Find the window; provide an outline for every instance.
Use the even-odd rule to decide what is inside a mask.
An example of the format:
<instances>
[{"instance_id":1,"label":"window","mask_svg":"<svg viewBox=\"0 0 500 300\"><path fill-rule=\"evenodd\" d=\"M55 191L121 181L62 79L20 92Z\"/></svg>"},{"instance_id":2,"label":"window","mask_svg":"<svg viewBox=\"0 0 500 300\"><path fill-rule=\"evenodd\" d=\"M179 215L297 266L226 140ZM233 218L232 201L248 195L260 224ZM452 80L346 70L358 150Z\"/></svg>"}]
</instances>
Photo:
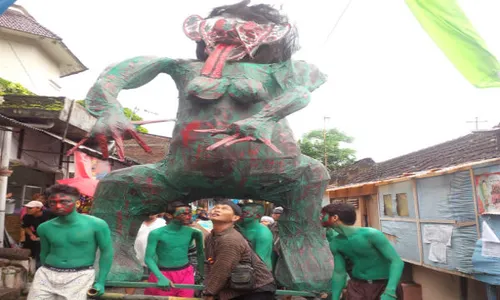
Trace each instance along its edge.
<instances>
[{"instance_id":1,"label":"window","mask_svg":"<svg viewBox=\"0 0 500 300\"><path fill-rule=\"evenodd\" d=\"M400 216L409 216L408 206L407 195L406 193L398 193L400 194L396 194L396 202L397 208L396 206L397 214Z\"/></svg>"},{"instance_id":2,"label":"window","mask_svg":"<svg viewBox=\"0 0 500 300\"><path fill-rule=\"evenodd\" d=\"M392 201L392 195L390 194L386 194L388 195L383 195L384 205L384 215L392 217L393 216Z\"/></svg>"}]
</instances>

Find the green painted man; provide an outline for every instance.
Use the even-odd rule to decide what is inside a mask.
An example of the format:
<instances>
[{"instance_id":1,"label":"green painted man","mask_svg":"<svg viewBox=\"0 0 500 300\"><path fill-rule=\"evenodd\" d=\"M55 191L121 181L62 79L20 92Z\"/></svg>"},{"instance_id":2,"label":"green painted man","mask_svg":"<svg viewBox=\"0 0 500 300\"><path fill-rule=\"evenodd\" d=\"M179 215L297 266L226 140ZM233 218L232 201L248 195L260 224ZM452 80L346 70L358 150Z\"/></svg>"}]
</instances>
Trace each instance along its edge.
<instances>
[{"instance_id":1,"label":"green painted man","mask_svg":"<svg viewBox=\"0 0 500 300\"><path fill-rule=\"evenodd\" d=\"M352 264L352 271L347 287L347 300L387 300L400 299L399 281L403 270L404 264L392 245L382 232L373 228L352 226L356 220L356 212L353 205L345 203L335 203L323 207L321 213L321 220L323 227L332 228L337 234L329 234L328 237L334 258L334 265L332 295L333 300L340 299L347 275L346 266L346 260Z\"/></svg>"},{"instance_id":2,"label":"green painted man","mask_svg":"<svg viewBox=\"0 0 500 300\"><path fill-rule=\"evenodd\" d=\"M204 273L204 263L203 234L200 230L188 226L192 220L192 211L189 205L179 202L174 202L169 205L167 212L172 218L168 225L154 230L149 234L145 258L145 262L151 272L148 282L153 282L157 283L158 288L146 288L144 294L158 296L172 296L190 298L194 297L194 290L175 288L175 284L195 284L195 271L193 267L189 262L188 251L193 241L196 243L198 263L197 268L202 277Z\"/></svg>"},{"instance_id":3,"label":"green painted man","mask_svg":"<svg viewBox=\"0 0 500 300\"><path fill-rule=\"evenodd\" d=\"M54 185L47 190L49 208L58 217L40 225L37 230L41 243L40 259L42 267L37 270L27 300L44 299L60 299L87 300L87 290L93 287L98 295L104 294L105 281L111 267L113 259L113 251L110 230L106 222L96 217L80 214L76 210L76 202L80 196L78 189L65 185ZM100 254L98 275L96 280L93 266L96 259L96 253L99 248Z\"/></svg>"},{"instance_id":4,"label":"green painted man","mask_svg":"<svg viewBox=\"0 0 500 300\"><path fill-rule=\"evenodd\" d=\"M268 270L272 270L272 260L273 238L272 232L270 231L268 227L260 223L261 216L264 216L264 208L261 204L255 203L248 203L243 205L242 206L242 215L238 225L242 234L250 243L252 248L267 266Z\"/></svg>"}]
</instances>

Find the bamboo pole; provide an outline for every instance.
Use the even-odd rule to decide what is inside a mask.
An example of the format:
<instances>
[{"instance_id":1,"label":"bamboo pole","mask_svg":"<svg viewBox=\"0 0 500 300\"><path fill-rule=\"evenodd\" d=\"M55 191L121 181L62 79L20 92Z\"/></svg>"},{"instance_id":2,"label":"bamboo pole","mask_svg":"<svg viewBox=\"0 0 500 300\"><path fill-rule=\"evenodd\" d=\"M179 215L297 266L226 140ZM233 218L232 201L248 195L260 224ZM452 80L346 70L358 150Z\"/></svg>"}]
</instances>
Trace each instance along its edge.
<instances>
[{"instance_id":1,"label":"bamboo pole","mask_svg":"<svg viewBox=\"0 0 500 300\"><path fill-rule=\"evenodd\" d=\"M116 293L105 293L99 297L91 296L89 294L89 298L93 299L112 300L152 300L156 299L167 300L201 300L201 298L189 298L183 297L167 296L163 296L141 295L131 295Z\"/></svg>"},{"instance_id":2,"label":"bamboo pole","mask_svg":"<svg viewBox=\"0 0 500 300\"><path fill-rule=\"evenodd\" d=\"M114 281L109 281L105 283L107 287L119 287L138 288L157 287L157 283L143 282L136 282ZM285 290L277 290L276 295L300 296L307 297L316 297L317 294L310 292L303 291ZM202 285L175 284L175 288L188 289L199 290L203 290L204 286ZM90 297L95 297L94 292L90 288L88 295ZM109 299L137 299L135 298L106 298ZM178 300L175 298L168 298L172 300ZM136 298L139 299L148 299L150 298ZM100 296L101 299L106 299L102 297L104 296ZM151 298L152 299L156 298Z\"/></svg>"}]
</instances>

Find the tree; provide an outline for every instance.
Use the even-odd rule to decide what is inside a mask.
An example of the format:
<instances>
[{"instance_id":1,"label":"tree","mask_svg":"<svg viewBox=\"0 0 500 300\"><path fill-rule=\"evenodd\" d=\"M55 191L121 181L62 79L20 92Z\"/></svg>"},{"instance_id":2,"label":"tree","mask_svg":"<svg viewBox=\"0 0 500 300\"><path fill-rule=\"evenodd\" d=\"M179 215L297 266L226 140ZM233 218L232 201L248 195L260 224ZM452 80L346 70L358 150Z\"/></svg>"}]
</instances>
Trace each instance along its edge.
<instances>
[{"instance_id":1,"label":"tree","mask_svg":"<svg viewBox=\"0 0 500 300\"><path fill-rule=\"evenodd\" d=\"M355 150L348 148L343 148L341 143L352 143L353 138L336 129L330 129L326 131L326 138L325 140L323 130L313 130L305 134L298 142L302 153L320 161L323 163L325 162L325 151L327 158L327 167L329 171L331 171L354 162L355 158Z\"/></svg>"},{"instance_id":2,"label":"tree","mask_svg":"<svg viewBox=\"0 0 500 300\"><path fill-rule=\"evenodd\" d=\"M125 108L127 107L123 108L123 113L124 113L126 117L132 121L141 121L144 119L143 118L136 114L129 108ZM136 126L136 130L141 133L148 133L148 131L145 127L138 125L140 126ZM86 101L82 100L75 101L84 107L86 107L85 104L85 102Z\"/></svg>"}]
</instances>

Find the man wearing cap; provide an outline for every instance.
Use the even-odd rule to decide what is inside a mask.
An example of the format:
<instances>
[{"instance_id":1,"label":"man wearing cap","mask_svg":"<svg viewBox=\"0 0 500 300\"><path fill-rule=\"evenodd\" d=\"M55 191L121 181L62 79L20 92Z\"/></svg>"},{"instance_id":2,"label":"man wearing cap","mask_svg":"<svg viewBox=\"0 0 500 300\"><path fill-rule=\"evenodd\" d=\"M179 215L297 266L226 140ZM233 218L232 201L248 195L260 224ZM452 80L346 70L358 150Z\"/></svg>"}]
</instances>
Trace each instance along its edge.
<instances>
[{"instance_id":1,"label":"man wearing cap","mask_svg":"<svg viewBox=\"0 0 500 300\"><path fill-rule=\"evenodd\" d=\"M216 204L210 213L210 218L213 223L213 229L209 236L205 239L205 253L206 259L205 278L203 296L203 300L213 300L218 295L220 300L226 300L230 299L237 300L273 300L276 289L273 277L271 273L263 262L259 259L243 236L238 231L234 229L234 223L238 221L242 213L241 207L229 201L223 201ZM229 284L231 274L235 267L241 263L251 264L254 271L254 281L253 288L246 290L242 290L230 289Z\"/></svg>"},{"instance_id":2,"label":"man wearing cap","mask_svg":"<svg viewBox=\"0 0 500 300\"><path fill-rule=\"evenodd\" d=\"M49 211L44 209L44 205L42 202L34 200L36 201L31 201L25 205L27 211L22 220L21 226L25 232L25 239L23 247L31 250L31 255L36 261L36 266L39 267L40 263L40 240L37 234L37 229L39 225L55 217L55 215Z\"/></svg>"},{"instance_id":3,"label":"man wearing cap","mask_svg":"<svg viewBox=\"0 0 500 300\"><path fill-rule=\"evenodd\" d=\"M272 213L272 218L274 219L274 223L268 228L271 230L273 237L273 246L272 261L273 271L274 271L279 255L279 236L278 225L278 221L280 217L283 212L283 208L281 207L275 207Z\"/></svg>"}]
</instances>

